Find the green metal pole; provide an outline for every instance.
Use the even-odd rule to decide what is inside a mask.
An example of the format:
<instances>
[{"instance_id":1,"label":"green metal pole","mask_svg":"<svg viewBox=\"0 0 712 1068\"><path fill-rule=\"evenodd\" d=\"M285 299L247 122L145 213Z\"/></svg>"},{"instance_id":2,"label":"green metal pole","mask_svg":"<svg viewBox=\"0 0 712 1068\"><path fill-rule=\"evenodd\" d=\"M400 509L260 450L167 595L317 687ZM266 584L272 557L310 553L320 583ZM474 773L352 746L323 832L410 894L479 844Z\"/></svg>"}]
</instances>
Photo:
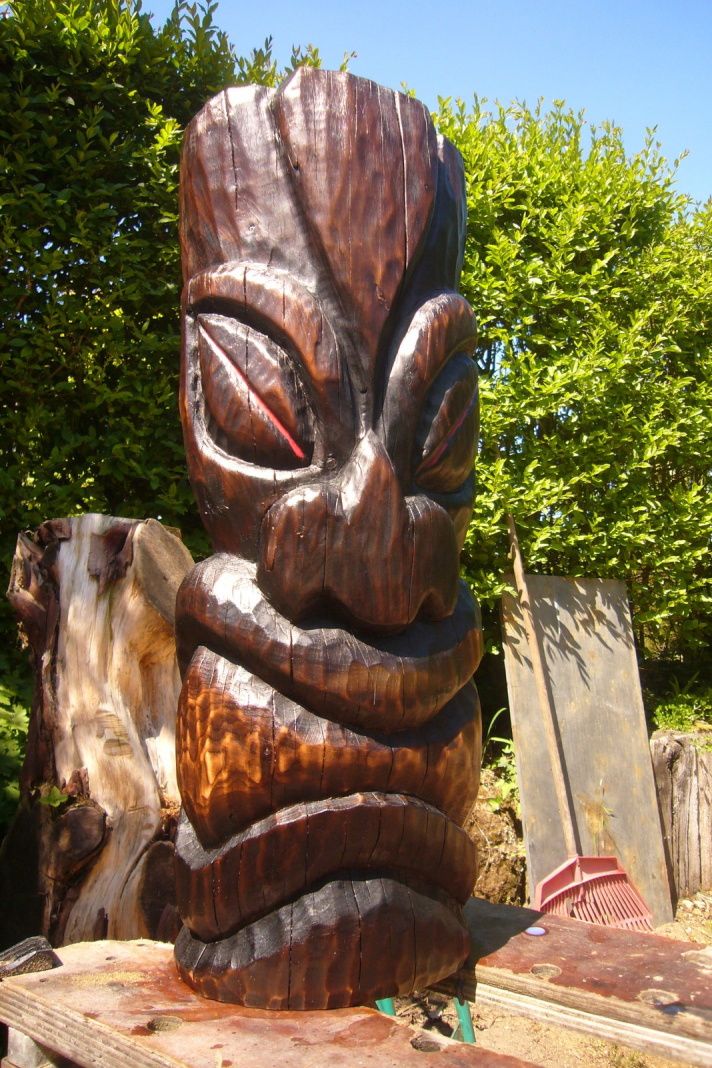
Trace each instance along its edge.
<instances>
[{"instance_id":1,"label":"green metal pole","mask_svg":"<svg viewBox=\"0 0 712 1068\"><path fill-rule=\"evenodd\" d=\"M384 999L378 1000L377 999L376 1004L377 1009L383 1013L395 1017L396 1015L396 1011L393 997Z\"/></svg>"},{"instance_id":2,"label":"green metal pole","mask_svg":"<svg viewBox=\"0 0 712 1068\"><path fill-rule=\"evenodd\" d=\"M459 1000L456 996L453 1000L458 1017L459 1023L458 1031L459 1029L462 1041L466 1043L475 1044L476 1039L471 1014L468 1002Z\"/></svg>"}]
</instances>

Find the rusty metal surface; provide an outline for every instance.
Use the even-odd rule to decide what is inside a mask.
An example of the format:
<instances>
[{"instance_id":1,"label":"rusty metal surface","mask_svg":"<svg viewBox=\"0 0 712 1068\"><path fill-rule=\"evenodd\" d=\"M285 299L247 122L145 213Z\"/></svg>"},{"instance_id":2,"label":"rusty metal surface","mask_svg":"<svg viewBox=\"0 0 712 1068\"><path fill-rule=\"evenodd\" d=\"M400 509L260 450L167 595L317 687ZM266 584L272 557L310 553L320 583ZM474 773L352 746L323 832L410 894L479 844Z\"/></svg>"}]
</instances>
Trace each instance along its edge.
<instances>
[{"instance_id":1,"label":"rusty metal surface","mask_svg":"<svg viewBox=\"0 0 712 1068\"><path fill-rule=\"evenodd\" d=\"M237 1068L279 1064L281 1068L380 1068L418 1065L418 1053L428 1053L427 1064L436 1068L513 1068L526 1063L409 1027L369 1008L308 1012L268 1012L203 1000L177 978L171 946L147 941L103 942L72 945L58 951L64 965L51 973L23 976L0 983L0 1019L87 1068L100 1056L105 1068Z\"/></svg>"}]
</instances>

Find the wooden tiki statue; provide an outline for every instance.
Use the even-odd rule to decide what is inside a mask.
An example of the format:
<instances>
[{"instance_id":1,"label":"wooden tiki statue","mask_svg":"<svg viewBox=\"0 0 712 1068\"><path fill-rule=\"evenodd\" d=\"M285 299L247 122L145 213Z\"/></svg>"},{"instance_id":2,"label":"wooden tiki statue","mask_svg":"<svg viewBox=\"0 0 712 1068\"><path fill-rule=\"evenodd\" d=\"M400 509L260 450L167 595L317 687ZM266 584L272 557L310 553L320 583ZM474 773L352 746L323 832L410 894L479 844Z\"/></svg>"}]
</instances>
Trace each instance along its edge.
<instances>
[{"instance_id":1,"label":"wooden tiki statue","mask_svg":"<svg viewBox=\"0 0 712 1068\"><path fill-rule=\"evenodd\" d=\"M458 573L460 552L472 506L477 406L473 315L456 288L463 250L465 214L462 162L419 102L347 74L301 69L276 91L252 86L227 90L209 102L187 129L182 166L183 346L181 409L190 476L216 554L193 568L179 592L176 625L183 683L178 716L177 761L183 812L177 836L178 899L183 925L175 950L180 974L205 996L262 1008L316 1009L354 1005L419 988L454 971L468 955L468 939L460 911L473 886L476 851L460 825L474 802L479 780L480 716L472 676L482 652L478 610Z\"/></svg>"}]
</instances>

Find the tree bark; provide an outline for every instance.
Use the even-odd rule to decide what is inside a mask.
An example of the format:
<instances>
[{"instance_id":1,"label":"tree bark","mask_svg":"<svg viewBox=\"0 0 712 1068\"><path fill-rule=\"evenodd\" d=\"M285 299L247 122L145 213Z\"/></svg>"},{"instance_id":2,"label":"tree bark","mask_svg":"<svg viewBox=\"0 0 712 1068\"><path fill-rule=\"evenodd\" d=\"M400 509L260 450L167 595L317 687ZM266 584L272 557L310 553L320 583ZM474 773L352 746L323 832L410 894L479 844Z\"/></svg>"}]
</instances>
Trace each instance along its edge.
<instances>
[{"instance_id":1,"label":"tree bark","mask_svg":"<svg viewBox=\"0 0 712 1068\"><path fill-rule=\"evenodd\" d=\"M35 533L19 535L8 594L32 655L36 682L26 758L21 775L21 807L3 846L0 885L3 902L0 937L7 944L41 932L55 945L97 938L175 937L176 927L172 870L173 838L180 803L175 774L175 713L180 686L173 631L175 594L193 559L178 537L155 520L140 521L90 515L46 522Z\"/></svg>"}]
</instances>

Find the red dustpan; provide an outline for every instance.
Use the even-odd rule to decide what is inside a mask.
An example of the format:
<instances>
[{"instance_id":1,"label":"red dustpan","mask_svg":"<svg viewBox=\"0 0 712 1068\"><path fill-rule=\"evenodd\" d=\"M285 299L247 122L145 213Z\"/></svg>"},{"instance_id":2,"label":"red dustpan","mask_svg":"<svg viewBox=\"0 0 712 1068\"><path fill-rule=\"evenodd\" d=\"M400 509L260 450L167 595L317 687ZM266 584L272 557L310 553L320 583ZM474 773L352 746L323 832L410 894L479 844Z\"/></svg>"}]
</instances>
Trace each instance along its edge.
<instances>
[{"instance_id":1,"label":"red dustpan","mask_svg":"<svg viewBox=\"0 0 712 1068\"><path fill-rule=\"evenodd\" d=\"M542 718L542 725L550 759L553 785L568 859L537 885L533 905L540 912L566 916L602 925L647 931L652 931L652 914L615 857L580 856L569 797L564 776L563 761L554 710L546 679L543 657L533 619L522 559L513 518L509 515L508 522L514 573Z\"/></svg>"}]
</instances>

